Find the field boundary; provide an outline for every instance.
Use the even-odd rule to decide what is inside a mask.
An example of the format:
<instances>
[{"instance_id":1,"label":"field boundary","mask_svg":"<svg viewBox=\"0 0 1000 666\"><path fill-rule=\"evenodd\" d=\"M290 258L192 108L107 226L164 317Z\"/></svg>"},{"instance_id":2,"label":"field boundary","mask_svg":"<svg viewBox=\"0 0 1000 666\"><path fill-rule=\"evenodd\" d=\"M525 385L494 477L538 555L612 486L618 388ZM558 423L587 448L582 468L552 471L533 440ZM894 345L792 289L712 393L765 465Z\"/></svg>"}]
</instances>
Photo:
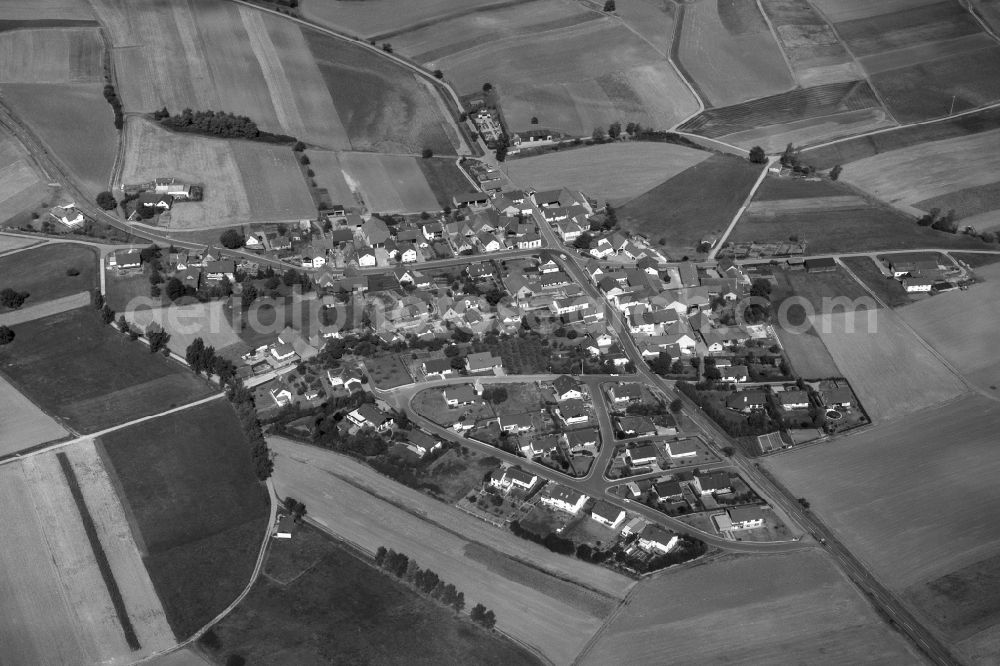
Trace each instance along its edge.
<instances>
[{"instance_id":1,"label":"field boundary","mask_svg":"<svg viewBox=\"0 0 1000 666\"><path fill-rule=\"evenodd\" d=\"M77 508L99 570L106 586L127 643L131 650L138 651L142 647L136 634L127 610L119 587L111 570L109 561L99 538L93 518L86 504L74 470L65 452L60 452L56 454L64 476Z\"/></svg>"},{"instance_id":2,"label":"field boundary","mask_svg":"<svg viewBox=\"0 0 1000 666\"><path fill-rule=\"evenodd\" d=\"M535 0L505 0L497 3L473 7L471 10L458 10L424 19L416 23L410 24L404 28L392 30L384 33L366 36L368 41L379 41L394 37L398 35L430 27L438 23L479 13L483 13L529 3Z\"/></svg>"}]
</instances>

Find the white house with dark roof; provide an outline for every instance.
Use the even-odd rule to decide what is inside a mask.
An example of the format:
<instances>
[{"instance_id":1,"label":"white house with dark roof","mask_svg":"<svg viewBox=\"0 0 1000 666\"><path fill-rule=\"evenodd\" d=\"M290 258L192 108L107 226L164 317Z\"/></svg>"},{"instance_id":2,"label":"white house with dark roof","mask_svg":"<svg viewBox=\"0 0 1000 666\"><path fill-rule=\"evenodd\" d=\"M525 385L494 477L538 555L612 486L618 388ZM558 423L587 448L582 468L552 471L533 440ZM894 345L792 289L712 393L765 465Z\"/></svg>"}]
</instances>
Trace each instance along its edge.
<instances>
[{"instance_id":1,"label":"white house with dark roof","mask_svg":"<svg viewBox=\"0 0 1000 666\"><path fill-rule=\"evenodd\" d=\"M757 528L763 526L765 522L765 516L761 508L757 506L741 506L728 509L728 515L732 525L731 529L736 530L741 530Z\"/></svg>"},{"instance_id":2,"label":"white house with dark roof","mask_svg":"<svg viewBox=\"0 0 1000 666\"><path fill-rule=\"evenodd\" d=\"M623 522L626 516L626 512L622 509L600 499L595 505L591 511L591 518L595 521L611 529L617 529Z\"/></svg>"},{"instance_id":3,"label":"white house with dark roof","mask_svg":"<svg viewBox=\"0 0 1000 666\"><path fill-rule=\"evenodd\" d=\"M380 432L383 432L391 428L394 423L394 419L381 411L376 407L368 402L347 414L348 420L359 427L371 427Z\"/></svg>"},{"instance_id":4,"label":"white house with dark roof","mask_svg":"<svg viewBox=\"0 0 1000 666\"><path fill-rule=\"evenodd\" d=\"M630 466L634 467L638 467L656 464L658 459L659 453L655 445L651 443L645 443L629 448L626 453L625 456Z\"/></svg>"},{"instance_id":5,"label":"white house with dark roof","mask_svg":"<svg viewBox=\"0 0 1000 666\"><path fill-rule=\"evenodd\" d=\"M557 400L562 401L572 399L580 399L584 396L581 391L579 382L575 379L567 375L560 375L553 383L554 393Z\"/></svg>"},{"instance_id":6,"label":"white house with dark roof","mask_svg":"<svg viewBox=\"0 0 1000 666\"><path fill-rule=\"evenodd\" d=\"M473 373L483 374L496 371L502 369L503 364L501 357L493 355L492 352L487 351L469 354L466 358L466 368L468 372Z\"/></svg>"},{"instance_id":7,"label":"white house with dark roof","mask_svg":"<svg viewBox=\"0 0 1000 666\"><path fill-rule=\"evenodd\" d=\"M499 489L505 492L516 489L527 492L537 483L539 477L516 467L508 467L508 468L497 470L492 473L490 479L490 485Z\"/></svg>"},{"instance_id":8,"label":"white house with dark roof","mask_svg":"<svg viewBox=\"0 0 1000 666\"><path fill-rule=\"evenodd\" d=\"M445 402L449 407L457 407L476 403L478 399L472 386L468 384L460 384L455 386L449 386L444 389L443 394Z\"/></svg>"},{"instance_id":9,"label":"white house with dark roof","mask_svg":"<svg viewBox=\"0 0 1000 666\"><path fill-rule=\"evenodd\" d=\"M587 496L573 489L556 484L550 484L543 492L540 498L541 503L552 508L576 515L588 500Z\"/></svg>"},{"instance_id":10,"label":"white house with dark roof","mask_svg":"<svg viewBox=\"0 0 1000 666\"><path fill-rule=\"evenodd\" d=\"M656 551L664 554L668 553L675 547L679 540L678 535L673 535L667 532L662 528L654 524L647 524L639 533L638 544L640 548L649 552Z\"/></svg>"},{"instance_id":11,"label":"white house with dark roof","mask_svg":"<svg viewBox=\"0 0 1000 666\"><path fill-rule=\"evenodd\" d=\"M525 413L509 415L498 417L497 421L502 432L513 433L517 433L526 432L532 430L534 426L532 421L531 414Z\"/></svg>"}]
</instances>

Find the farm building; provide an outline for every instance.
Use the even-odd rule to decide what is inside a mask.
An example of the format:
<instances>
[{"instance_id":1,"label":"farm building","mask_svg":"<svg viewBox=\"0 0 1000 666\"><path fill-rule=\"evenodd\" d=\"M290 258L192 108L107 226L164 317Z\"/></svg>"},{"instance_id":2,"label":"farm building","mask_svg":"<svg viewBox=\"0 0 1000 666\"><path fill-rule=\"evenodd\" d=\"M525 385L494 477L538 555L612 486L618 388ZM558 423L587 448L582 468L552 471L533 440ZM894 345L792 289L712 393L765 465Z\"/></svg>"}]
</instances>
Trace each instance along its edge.
<instances>
[{"instance_id":1,"label":"farm building","mask_svg":"<svg viewBox=\"0 0 1000 666\"><path fill-rule=\"evenodd\" d=\"M826 258L806 259L804 263L807 272L811 273L828 272L834 271L837 265L833 258L825 257Z\"/></svg>"},{"instance_id":2,"label":"farm building","mask_svg":"<svg viewBox=\"0 0 1000 666\"><path fill-rule=\"evenodd\" d=\"M273 537L281 539L290 539L292 536L292 530L293 520L291 516L287 515L283 515L278 518Z\"/></svg>"},{"instance_id":3,"label":"farm building","mask_svg":"<svg viewBox=\"0 0 1000 666\"><path fill-rule=\"evenodd\" d=\"M937 259L933 258L929 258L925 255L900 254L890 256L887 262L888 266L894 277L898 278L908 276L914 277L920 275L936 274L939 270L939 265Z\"/></svg>"},{"instance_id":4,"label":"farm building","mask_svg":"<svg viewBox=\"0 0 1000 666\"><path fill-rule=\"evenodd\" d=\"M929 293L933 288L934 280L922 278L904 278L902 281L902 285L907 293Z\"/></svg>"}]
</instances>

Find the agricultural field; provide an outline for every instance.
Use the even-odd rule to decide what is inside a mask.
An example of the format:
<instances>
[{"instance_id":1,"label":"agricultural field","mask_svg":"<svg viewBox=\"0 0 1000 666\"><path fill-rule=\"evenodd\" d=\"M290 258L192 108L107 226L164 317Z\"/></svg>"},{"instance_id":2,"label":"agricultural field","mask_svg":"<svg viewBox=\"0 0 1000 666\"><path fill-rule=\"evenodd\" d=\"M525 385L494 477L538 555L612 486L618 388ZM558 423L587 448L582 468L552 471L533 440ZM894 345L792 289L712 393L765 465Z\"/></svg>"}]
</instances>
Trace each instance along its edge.
<instances>
[{"instance_id":1,"label":"agricultural field","mask_svg":"<svg viewBox=\"0 0 1000 666\"><path fill-rule=\"evenodd\" d=\"M496 613L498 629L540 652L555 663L570 663L633 584L629 579L606 569L556 554L525 540L517 539L453 507L390 481L355 460L324 450L271 437L269 444L276 453L274 482L279 496L291 495L308 505L310 518L364 552L371 553L383 545L416 559L421 565L446 574L447 579L464 592L467 608L481 602Z\"/></svg>"},{"instance_id":2,"label":"agricultural field","mask_svg":"<svg viewBox=\"0 0 1000 666\"><path fill-rule=\"evenodd\" d=\"M625 204L616 212L623 227L633 232L643 234L655 242L662 238L671 256L694 254L701 239L711 233L724 231L746 198L760 173L760 167L738 158L721 155L713 155L706 160L680 173Z\"/></svg>"},{"instance_id":3,"label":"agricultural field","mask_svg":"<svg viewBox=\"0 0 1000 666\"><path fill-rule=\"evenodd\" d=\"M617 4L615 15L633 30L638 33L655 48L665 54L669 53L674 40L676 15L680 6L668 0L636 0Z\"/></svg>"},{"instance_id":4,"label":"agricultural field","mask_svg":"<svg viewBox=\"0 0 1000 666\"><path fill-rule=\"evenodd\" d=\"M293 151L288 146L276 146L244 141L232 141L232 148L254 220L261 221L294 223L300 220L315 218L316 209Z\"/></svg>"},{"instance_id":5,"label":"agricultural field","mask_svg":"<svg viewBox=\"0 0 1000 666\"><path fill-rule=\"evenodd\" d=\"M22 25L42 24L49 25L70 25L86 23L94 24L94 16L88 3L77 0L42 0L41 2L25 4L22 0L0 0L0 14L4 19L1 24L13 29Z\"/></svg>"},{"instance_id":6,"label":"agricultural field","mask_svg":"<svg viewBox=\"0 0 1000 666\"><path fill-rule=\"evenodd\" d=\"M788 91L796 85L773 34L756 4L731 0L705 1L683 6L683 22L678 45L679 62L694 81L707 105L719 107Z\"/></svg>"},{"instance_id":7,"label":"agricultural field","mask_svg":"<svg viewBox=\"0 0 1000 666\"><path fill-rule=\"evenodd\" d=\"M101 87L93 84L47 84L19 83L3 85L0 97L46 146L77 178L88 192L95 193L108 189L108 181L115 158L118 142L118 134L114 127L112 109L103 96Z\"/></svg>"},{"instance_id":8,"label":"agricultural field","mask_svg":"<svg viewBox=\"0 0 1000 666\"><path fill-rule=\"evenodd\" d=\"M985 280L964 291L953 291L914 303L900 309L899 314L916 332L940 353L973 384L985 390L991 391L1000 384L1000 363L994 351L997 327L1000 323L1000 265L993 264L976 269L977 276Z\"/></svg>"},{"instance_id":9,"label":"agricultural field","mask_svg":"<svg viewBox=\"0 0 1000 666\"><path fill-rule=\"evenodd\" d=\"M104 435L100 439L114 481L129 514L152 582L161 598L169 624L179 638L185 638L218 614L244 589L250 579L266 529L269 507L267 493L254 474L248 445L232 407L222 399Z\"/></svg>"},{"instance_id":10,"label":"agricultural field","mask_svg":"<svg viewBox=\"0 0 1000 666\"><path fill-rule=\"evenodd\" d=\"M385 354L365 360L364 366L373 385L384 390L409 384L413 382L404 362L395 354Z\"/></svg>"},{"instance_id":11,"label":"agricultural field","mask_svg":"<svg viewBox=\"0 0 1000 666\"><path fill-rule=\"evenodd\" d=\"M0 418L0 458L21 450L28 449L40 444L56 440L68 435L68 431L29 400L7 381L0 377L0 402L6 407Z\"/></svg>"},{"instance_id":12,"label":"agricultural field","mask_svg":"<svg viewBox=\"0 0 1000 666\"><path fill-rule=\"evenodd\" d=\"M10 288L29 294L25 307L91 290L98 286L98 255L96 250L86 245L73 243L51 243L41 247L27 249L0 257L0 288ZM68 274L72 269L77 275Z\"/></svg>"},{"instance_id":13,"label":"agricultural field","mask_svg":"<svg viewBox=\"0 0 1000 666\"><path fill-rule=\"evenodd\" d=\"M0 624L5 656L17 663L108 663L136 659L172 645L175 641L131 535L127 518L92 442L81 442L65 452L37 455L0 467L2 504L11 519L0 565L0 583L5 621Z\"/></svg>"},{"instance_id":14,"label":"agricultural field","mask_svg":"<svg viewBox=\"0 0 1000 666\"><path fill-rule=\"evenodd\" d=\"M685 84L661 54L622 24L609 17L542 34L513 37L488 44L476 50L440 58L435 62L461 93L478 91L487 79L498 89L505 120L512 131L524 131L533 127L532 118L538 118L538 126L573 136L590 136L595 128L606 128L612 121L637 122L646 127L666 129L697 111L697 102Z\"/></svg>"},{"instance_id":15,"label":"agricultural field","mask_svg":"<svg viewBox=\"0 0 1000 666\"><path fill-rule=\"evenodd\" d=\"M862 77L831 25L819 15L807 0L761 0L761 6L774 28L781 46L800 85L806 87L845 81L856 81Z\"/></svg>"},{"instance_id":16,"label":"agricultural field","mask_svg":"<svg viewBox=\"0 0 1000 666\"><path fill-rule=\"evenodd\" d=\"M307 154L310 162L309 166L315 174L314 178L318 187L326 190L331 204L340 204L347 207L356 205L355 195L345 179L341 163L337 152L331 151L322 151L310 150Z\"/></svg>"},{"instance_id":17,"label":"agricultural field","mask_svg":"<svg viewBox=\"0 0 1000 666\"><path fill-rule=\"evenodd\" d=\"M994 230L1000 223L1000 181L985 185L975 186L961 189L948 193L916 202L915 207L924 210L955 211L955 219L962 221L961 227L971 226L978 231Z\"/></svg>"},{"instance_id":18,"label":"agricultural field","mask_svg":"<svg viewBox=\"0 0 1000 666\"><path fill-rule=\"evenodd\" d=\"M303 35L322 76L322 81L332 97L336 110L353 150L418 154L425 148L431 148L435 153L444 155L468 154L468 150L437 87L396 63L360 46L330 37L307 29ZM351 90L351 95L343 94L343 90Z\"/></svg>"},{"instance_id":19,"label":"agricultural field","mask_svg":"<svg viewBox=\"0 0 1000 666\"><path fill-rule=\"evenodd\" d=\"M439 206L442 210L446 206L452 206L454 194L473 192L475 188L465 174L456 164L454 159L433 157L426 159L419 159L417 163L424 176L428 185L437 198Z\"/></svg>"},{"instance_id":20,"label":"agricultural field","mask_svg":"<svg viewBox=\"0 0 1000 666\"><path fill-rule=\"evenodd\" d=\"M213 388L207 382L158 355L151 355L145 345L128 341L113 329L101 323L96 312L88 306L14 326L15 340L0 350L0 371L29 398L68 427L78 432L92 432L184 404L212 394Z\"/></svg>"},{"instance_id":21,"label":"agricultural field","mask_svg":"<svg viewBox=\"0 0 1000 666\"><path fill-rule=\"evenodd\" d=\"M399 155L381 155L373 153L340 153L340 160L346 180L360 192L368 209L380 213L415 213L438 210L442 207L423 174L418 162L421 158Z\"/></svg>"},{"instance_id":22,"label":"agricultural field","mask_svg":"<svg viewBox=\"0 0 1000 666\"><path fill-rule=\"evenodd\" d=\"M775 329L782 347L794 372L805 379L815 379L840 376L840 371L815 329L811 328L803 333L798 330L786 330L779 326Z\"/></svg>"},{"instance_id":23,"label":"agricultural field","mask_svg":"<svg viewBox=\"0 0 1000 666\"><path fill-rule=\"evenodd\" d=\"M103 46L99 31L93 27L76 27L72 28L24 29L0 32L0 83L88 83L99 86L103 81Z\"/></svg>"},{"instance_id":24,"label":"agricultural field","mask_svg":"<svg viewBox=\"0 0 1000 666\"><path fill-rule=\"evenodd\" d=\"M874 292L879 299L892 309L911 303L912 299L903 287L901 282L884 273L876 261L866 255L858 257L846 257L841 260L862 283Z\"/></svg>"},{"instance_id":25,"label":"agricultural field","mask_svg":"<svg viewBox=\"0 0 1000 666\"><path fill-rule=\"evenodd\" d=\"M381 37L412 29L416 26L444 21L448 18L482 10L491 6L507 4L508 0L427 0L417 3L406 3L401 5L393 0L368 0L362 5L349 2L334 2L327 0L306 0L300 4L303 16L321 25L355 34L365 38Z\"/></svg>"},{"instance_id":26,"label":"agricultural field","mask_svg":"<svg viewBox=\"0 0 1000 666\"><path fill-rule=\"evenodd\" d=\"M981 638L995 638L998 624L996 558L1000 550L1000 536L991 517L1000 500L991 488L1000 468L1000 460L994 453L1000 415L993 400L980 396L969 396L848 437L833 446L807 448L767 459L764 465L794 493L809 500L811 508L886 585L898 593L935 626L945 640L957 644L959 653L981 649ZM995 643L992 655L968 660L974 664L995 660ZM816 475L818 469L833 471L825 475Z\"/></svg>"},{"instance_id":27,"label":"agricultural field","mask_svg":"<svg viewBox=\"0 0 1000 666\"><path fill-rule=\"evenodd\" d=\"M46 201L50 191L40 173L36 171L27 158L26 152L21 144L4 130L0 128L0 224L4 224L21 213L38 206L41 202Z\"/></svg>"},{"instance_id":28,"label":"agricultural field","mask_svg":"<svg viewBox=\"0 0 1000 666\"><path fill-rule=\"evenodd\" d=\"M839 312L815 316L813 324L842 374L850 383L874 423L889 421L930 408L964 394L968 387L937 356L920 341L892 310L880 309L856 314Z\"/></svg>"},{"instance_id":29,"label":"agricultural field","mask_svg":"<svg viewBox=\"0 0 1000 666\"><path fill-rule=\"evenodd\" d=\"M507 162L508 177L521 188L547 189L565 187L579 190L596 199L619 205L636 197L686 170L710 158L712 153L667 143L631 142L600 145L550 152L535 156L513 159Z\"/></svg>"},{"instance_id":30,"label":"agricultural field","mask_svg":"<svg viewBox=\"0 0 1000 666\"><path fill-rule=\"evenodd\" d=\"M918 203L972 187L987 186L997 182L997 174L1000 169L1000 129L983 133L929 142L855 161L845 168L840 178L894 205L914 207ZM967 206L966 213L973 212Z\"/></svg>"},{"instance_id":31,"label":"agricultural field","mask_svg":"<svg viewBox=\"0 0 1000 666\"><path fill-rule=\"evenodd\" d=\"M641 581L627 604L579 661L586 666L614 663L661 663L667 655L672 663L785 663L836 664L870 662L883 663L919 663L921 659L900 635L885 625L867 601L822 552L812 550L776 555L741 556L729 555ZM728 640L717 640L719 627L726 627Z\"/></svg>"},{"instance_id":32,"label":"agricultural field","mask_svg":"<svg viewBox=\"0 0 1000 666\"><path fill-rule=\"evenodd\" d=\"M243 352L250 350L243 344L226 315L222 301L212 301L207 303L195 303L188 305L172 305L168 307L148 307L138 308L124 312L128 321L143 331L154 321L172 336L166 346L173 352L183 356L188 346L197 338L202 338L206 346L214 347L218 351L238 344Z\"/></svg>"},{"instance_id":33,"label":"agricultural field","mask_svg":"<svg viewBox=\"0 0 1000 666\"><path fill-rule=\"evenodd\" d=\"M25 237L0 234L0 256L11 253L12 251L26 248L31 246L40 244L42 240L30 237Z\"/></svg>"},{"instance_id":34,"label":"agricultural field","mask_svg":"<svg viewBox=\"0 0 1000 666\"><path fill-rule=\"evenodd\" d=\"M972 0L972 4L978 13L988 24L994 31L1000 30L1000 3L996 0Z\"/></svg>"}]
</instances>

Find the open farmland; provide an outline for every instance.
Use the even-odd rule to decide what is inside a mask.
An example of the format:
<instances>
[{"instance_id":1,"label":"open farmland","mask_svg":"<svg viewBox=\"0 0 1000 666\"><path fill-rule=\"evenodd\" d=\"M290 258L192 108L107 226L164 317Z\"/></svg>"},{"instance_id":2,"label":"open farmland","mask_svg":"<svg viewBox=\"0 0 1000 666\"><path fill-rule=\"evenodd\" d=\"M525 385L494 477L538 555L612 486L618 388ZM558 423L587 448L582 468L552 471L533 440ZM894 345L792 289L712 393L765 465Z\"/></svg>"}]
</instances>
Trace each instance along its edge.
<instances>
[{"instance_id":1,"label":"open farmland","mask_svg":"<svg viewBox=\"0 0 1000 666\"><path fill-rule=\"evenodd\" d=\"M44 22L48 24L63 23L93 22L94 17L88 3L77 0L43 0L39 2L25 3L21 0L0 0L0 14L4 19L3 23L15 26L20 23L26 23L30 24Z\"/></svg>"},{"instance_id":2,"label":"open farmland","mask_svg":"<svg viewBox=\"0 0 1000 666\"><path fill-rule=\"evenodd\" d=\"M983 133L929 142L855 161L843 170L841 179L893 204L908 206L962 189L996 183L1000 170L1000 129Z\"/></svg>"},{"instance_id":3,"label":"open farmland","mask_svg":"<svg viewBox=\"0 0 1000 666\"><path fill-rule=\"evenodd\" d=\"M841 374L836 364L816 331L812 328L804 332L797 330L786 330L780 327L774 327L781 345L788 358L794 373L806 379L814 379L835 377Z\"/></svg>"},{"instance_id":4,"label":"open farmland","mask_svg":"<svg viewBox=\"0 0 1000 666\"><path fill-rule=\"evenodd\" d=\"M706 160L678 174L621 207L617 213L623 227L657 241L664 237L666 246L674 254L692 254L703 237L711 233L724 231L743 203L760 173L760 167L738 158L721 155L713 155Z\"/></svg>"},{"instance_id":5,"label":"open farmland","mask_svg":"<svg viewBox=\"0 0 1000 666\"><path fill-rule=\"evenodd\" d=\"M22 145L4 130L0 127L0 223L6 222L11 218L27 210L35 207L45 200L50 191L41 176L32 166Z\"/></svg>"},{"instance_id":6,"label":"open farmland","mask_svg":"<svg viewBox=\"0 0 1000 666\"><path fill-rule=\"evenodd\" d=\"M332 452L271 437L269 444L276 453L274 481L279 496L291 495L308 505L311 518L369 554L383 545L416 559L423 566L438 571L465 594L466 608L481 602L496 612L497 628L538 650L555 663L571 662L633 583L615 572L556 554L530 542L516 538L452 507L389 480L358 462Z\"/></svg>"},{"instance_id":7,"label":"open farmland","mask_svg":"<svg viewBox=\"0 0 1000 666\"><path fill-rule=\"evenodd\" d=\"M799 84L805 87L836 82L856 80L860 78L852 59L830 24L805 0L761 0L761 7L769 19L777 35L779 43L788 59Z\"/></svg>"},{"instance_id":8,"label":"open farmland","mask_svg":"<svg viewBox=\"0 0 1000 666\"><path fill-rule=\"evenodd\" d=\"M636 0L616 4L616 16L632 29L638 33L655 48L666 54L670 51L675 35L675 21L679 7L670 0Z\"/></svg>"},{"instance_id":9,"label":"open farmland","mask_svg":"<svg viewBox=\"0 0 1000 666\"><path fill-rule=\"evenodd\" d=\"M98 284L98 255L96 250L86 245L71 243L51 243L41 247L27 249L0 257L0 288L10 288L30 294L24 306L30 306L94 289ZM66 272L74 268L79 274L71 276Z\"/></svg>"},{"instance_id":10,"label":"open farmland","mask_svg":"<svg viewBox=\"0 0 1000 666\"><path fill-rule=\"evenodd\" d=\"M311 526L298 526L291 541L274 540L270 544L262 578L243 602L213 629L223 645L217 657L237 652L251 663L359 663L398 664L427 663L513 665L538 663L527 651L501 636L470 627L436 602L422 596L373 567L370 561ZM450 581L448 572L438 570L443 580ZM428 563L417 561L425 569Z\"/></svg>"},{"instance_id":11,"label":"open farmland","mask_svg":"<svg viewBox=\"0 0 1000 666\"><path fill-rule=\"evenodd\" d=\"M1000 220L1000 181L988 184L964 188L945 194L918 201L913 205L922 210L931 210L935 208L942 212L955 211L955 220L964 220L961 226L970 225L979 231L995 228Z\"/></svg>"},{"instance_id":12,"label":"open farmland","mask_svg":"<svg viewBox=\"0 0 1000 666\"><path fill-rule=\"evenodd\" d=\"M812 550L779 555L725 556L647 579L639 584L623 611L608 625L580 663L594 666L613 663L663 663L665 656L672 663L738 663L757 664L782 663L835 664L860 663L920 663L920 658L900 635L883 623L868 602L823 553ZM728 640L718 640L719 627L725 627Z\"/></svg>"},{"instance_id":13,"label":"open farmland","mask_svg":"<svg viewBox=\"0 0 1000 666\"><path fill-rule=\"evenodd\" d=\"M712 106L724 106L790 90L796 85L774 37L756 4L734 0L699 2L684 6L682 27L678 46L680 63L696 84L708 104Z\"/></svg>"},{"instance_id":14,"label":"open farmland","mask_svg":"<svg viewBox=\"0 0 1000 666\"><path fill-rule=\"evenodd\" d=\"M983 576L975 584L963 586L960 579L949 584L947 576L968 580L971 566L986 574L995 570L995 558L1000 551L1000 531L991 517L1000 506L1000 497L992 490L1000 467L995 444L1000 415L994 402L982 396L969 396L891 423L882 424L828 446L803 449L772 457L764 463L790 491L809 500L812 509L875 574L934 624L946 640L959 642L989 625L995 637L999 615L996 576Z\"/></svg>"},{"instance_id":15,"label":"open farmland","mask_svg":"<svg viewBox=\"0 0 1000 666\"><path fill-rule=\"evenodd\" d=\"M370 153L341 153L340 160L348 183L359 190L369 211L381 213L415 213L440 209L437 198L427 182L417 162L418 158L402 155L381 155Z\"/></svg>"},{"instance_id":16,"label":"open farmland","mask_svg":"<svg viewBox=\"0 0 1000 666\"><path fill-rule=\"evenodd\" d=\"M994 264L976 269L976 274L986 281L972 286L967 290L946 293L908 305L898 311L901 317L971 382L987 391L1000 384L1000 361L995 352L997 330L1000 325L1000 265Z\"/></svg>"},{"instance_id":17,"label":"open farmland","mask_svg":"<svg viewBox=\"0 0 1000 666\"><path fill-rule=\"evenodd\" d=\"M436 68L438 59L481 48L488 43L512 37L542 33L599 19L602 15L570 0L536 0L529 2L506 3L502 7L466 13L448 20L419 25L416 29L393 35L391 41L394 50L432 69Z\"/></svg>"},{"instance_id":18,"label":"open farmland","mask_svg":"<svg viewBox=\"0 0 1000 666\"><path fill-rule=\"evenodd\" d=\"M0 404L4 404L4 410L0 417L0 457L66 436L68 432L3 378L0 378Z\"/></svg>"},{"instance_id":19,"label":"open farmland","mask_svg":"<svg viewBox=\"0 0 1000 666\"><path fill-rule=\"evenodd\" d=\"M354 194L345 179L337 151L323 151L309 150L308 155L311 168L315 174L314 178L318 187L326 190L331 204L340 204L348 207L356 205L356 200Z\"/></svg>"},{"instance_id":20,"label":"open farmland","mask_svg":"<svg viewBox=\"0 0 1000 666\"><path fill-rule=\"evenodd\" d=\"M613 121L635 121L646 127L666 129L697 111L697 102L664 56L619 22L605 18L539 35L519 36L497 41L475 50L437 59L437 65L460 92L477 91L487 79L498 88L505 119L512 131L523 131L532 127L531 118L538 117L538 126L576 136L590 136L595 128L605 128Z\"/></svg>"},{"instance_id":21,"label":"open farmland","mask_svg":"<svg viewBox=\"0 0 1000 666\"><path fill-rule=\"evenodd\" d=\"M997 0L972 0L972 4L979 16L981 16L994 31L1000 30L1000 2Z\"/></svg>"},{"instance_id":22,"label":"open farmland","mask_svg":"<svg viewBox=\"0 0 1000 666\"><path fill-rule=\"evenodd\" d=\"M89 306L14 326L15 341L0 350L0 371L34 402L77 432L91 432L187 403L209 395L214 390L207 382L158 355L151 355L145 345L130 342L112 328L101 323L97 313Z\"/></svg>"},{"instance_id":23,"label":"open farmland","mask_svg":"<svg viewBox=\"0 0 1000 666\"><path fill-rule=\"evenodd\" d=\"M68 83L72 82L97 84L103 81L102 57L103 47L99 32L96 28L77 28L29 29L0 32L0 83Z\"/></svg>"},{"instance_id":24,"label":"open farmland","mask_svg":"<svg viewBox=\"0 0 1000 666\"><path fill-rule=\"evenodd\" d=\"M95 194L108 188L108 181L118 145L118 134L114 127L111 107L104 98L100 86L92 84L63 84L59 85L21 83L3 85L0 97L41 140L52 154L67 166L88 191Z\"/></svg>"},{"instance_id":25,"label":"open farmland","mask_svg":"<svg viewBox=\"0 0 1000 666\"><path fill-rule=\"evenodd\" d=\"M438 154L468 154L468 149L451 119L451 115L437 87L398 64L367 49L311 30L306 30L303 34L331 96L352 148L358 150L398 153L419 153L426 147ZM349 89L351 94L342 94Z\"/></svg>"},{"instance_id":26,"label":"open farmland","mask_svg":"<svg viewBox=\"0 0 1000 666\"><path fill-rule=\"evenodd\" d=\"M453 204L453 196L460 193L474 192L476 189L462 170L452 158L443 158L433 157L431 158L416 160L418 165L438 201L440 209Z\"/></svg>"},{"instance_id":27,"label":"open farmland","mask_svg":"<svg viewBox=\"0 0 1000 666\"><path fill-rule=\"evenodd\" d=\"M813 318L813 324L842 374L847 379L874 423L896 419L950 400L966 392L966 385L930 350L912 333L893 311L882 309L865 312L823 314Z\"/></svg>"},{"instance_id":28,"label":"open farmland","mask_svg":"<svg viewBox=\"0 0 1000 666\"><path fill-rule=\"evenodd\" d=\"M983 34L981 28L969 12L958 3L946 0L933 3L911 2L906 6L888 6L874 5L879 10L869 15L849 20L842 20L837 23L837 32L854 54L860 58L920 45L952 40L974 34Z\"/></svg>"},{"instance_id":29,"label":"open farmland","mask_svg":"<svg viewBox=\"0 0 1000 666\"><path fill-rule=\"evenodd\" d=\"M226 315L222 301L213 301L206 303L195 303L188 305L172 305L166 308L154 307L144 307L124 312L129 322L144 331L154 321L171 335L167 345L172 352L184 356L187 348L195 338L202 338L206 346L214 347L218 351L233 345L241 345L241 340L235 331Z\"/></svg>"},{"instance_id":30,"label":"open farmland","mask_svg":"<svg viewBox=\"0 0 1000 666\"><path fill-rule=\"evenodd\" d=\"M316 208L291 148L244 141L234 141L231 147L241 176L253 219L257 221L280 222L294 222L315 217Z\"/></svg>"},{"instance_id":31,"label":"open farmland","mask_svg":"<svg viewBox=\"0 0 1000 666\"><path fill-rule=\"evenodd\" d=\"M629 142L590 146L582 148L544 153L540 155L509 160L507 164L508 177L521 188L551 189L564 186L580 190L592 197L618 205L636 197L667 180L711 157L712 153L666 143Z\"/></svg>"},{"instance_id":32,"label":"open farmland","mask_svg":"<svg viewBox=\"0 0 1000 666\"><path fill-rule=\"evenodd\" d=\"M185 638L218 614L245 588L255 565L268 520L268 495L254 474L249 448L232 406L221 399L102 436L100 442L110 463L109 467L135 529L149 575L163 603L171 627L178 637Z\"/></svg>"},{"instance_id":33,"label":"open farmland","mask_svg":"<svg viewBox=\"0 0 1000 666\"><path fill-rule=\"evenodd\" d=\"M318 24L359 35L366 38L388 35L412 29L417 26L441 22L451 17L477 11L490 6L507 4L510 0L428 0L400 4L392 0L367 0L363 5L350 2L335 2L327 0L306 0L301 7L304 16Z\"/></svg>"},{"instance_id":34,"label":"open farmland","mask_svg":"<svg viewBox=\"0 0 1000 666\"><path fill-rule=\"evenodd\" d=\"M857 257L846 257L841 260L849 270L870 289L888 306L894 308L909 304L912 300L903 287L901 282L884 273L877 260L868 256L861 256Z\"/></svg>"}]
</instances>

